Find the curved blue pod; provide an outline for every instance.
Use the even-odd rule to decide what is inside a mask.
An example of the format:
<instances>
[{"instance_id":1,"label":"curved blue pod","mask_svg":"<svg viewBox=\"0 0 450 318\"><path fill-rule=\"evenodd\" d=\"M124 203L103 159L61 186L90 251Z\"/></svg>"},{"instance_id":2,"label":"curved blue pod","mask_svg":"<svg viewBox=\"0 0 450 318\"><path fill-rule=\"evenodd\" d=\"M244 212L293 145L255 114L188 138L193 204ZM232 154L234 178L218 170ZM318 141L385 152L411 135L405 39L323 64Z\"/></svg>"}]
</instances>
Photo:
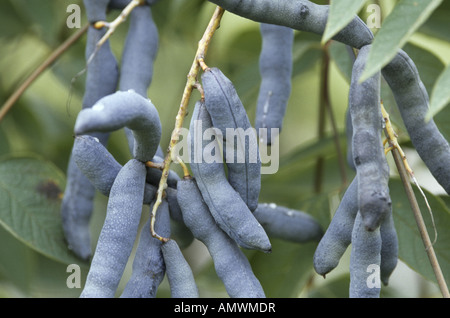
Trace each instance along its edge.
<instances>
[{"instance_id":1,"label":"curved blue pod","mask_svg":"<svg viewBox=\"0 0 450 318\"><path fill-rule=\"evenodd\" d=\"M162 244L161 248L166 268L166 272L169 283L172 298L198 298L199 294L197 286L190 266L184 257L176 241L172 239Z\"/></svg>"},{"instance_id":2,"label":"curved blue pod","mask_svg":"<svg viewBox=\"0 0 450 318\"><path fill-rule=\"evenodd\" d=\"M272 133L271 129L277 129L280 134L287 106L291 91L291 80L293 64L292 55L292 50L294 38L294 34L293 29L283 26L261 23L260 26L260 31L262 39L262 46L259 59L259 66L261 78L261 82L258 95L255 123L255 128L260 140L269 146L272 142ZM261 128L267 129L266 139L259 134Z\"/></svg>"},{"instance_id":3,"label":"curved blue pod","mask_svg":"<svg viewBox=\"0 0 450 318\"><path fill-rule=\"evenodd\" d=\"M369 230L374 230L380 226L381 221L391 208L391 202L388 185L389 179L389 168L384 151L383 141L381 136L384 123L381 113L380 88L380 71L362 83L359 82L367 60L370 48L370 45L361 48L353 66L349 97L349 109L353 131L352 140L352 153L358 180L358 195L359 209L365 225Z\"/></svg>"},{"instance_id":4,"label":"curved blue pod","mask_svg":"<svg viewBox=\"0 0 450 318\"><path fill-rule=\"evenodd\" d=\"M403 50L399 50L395 58L387 65L382 70L382 74L392 91L402 118L413 145L419 155L433 176L449 195L450 193L450 147L448 142L444 137L432 119L426 122L425 118L429 108L429 98L425 87L421 80L417 69L413 61Z\"/></svg>"},{"instance_id":5,"label":"curved blue pod","mask_svg":"<svg viewBox=\"0 0 450 318\"><path fill-rule=\"evenodd\" d=\"M381 287L380 269L381 257L381 244L382 246L380 231L379 227L372 231L368 231L363 222L361 214L359 212L355 219L352 235L350 262L350 277L349 298L379 298Z\"/></svg>"},{"instance_id":6,"label":"curved blue pod","mask_svg":"<svg viewBox=\"0 0 450 318\"><path fill-rule=\"evenodd\" d=\"M222 281L229 296L233 298L265 298L265 293L259 281L253 272L250 264L245 255L233 239L230 238L217 224L208 207L202 199L202 195L194 178L184 178L178 183L177 198L183 215L183 219L186 225L191 231L194 237L201 241L207 248L212 258L217 275Z\"/></svg>"},{"instance_id":7,"label":"curved blue pod","mask_svg":"<svg viewBox=\"0 0 450 318\"><path fill-rule=\"evenodd\" d=\"M220 228L224 231L240 245L245 248L262 250L267 252L271 250L271 245L268 237L263 228L256 219L237 191L231 186L226 177L223 162L213 160L209 163L205 149L214 149L219 152L219 145L218 141L214 136L213 141L203 138L205 131L212 128L212 122L207 110L202 101L196 103L190 126L191 157L190 166L195 177L203 198Z\"/></svg>"},{"instance_id":8,"label":"curved blue pod","mask_svg":"<svg viewBox=\"0 0 450 318\"><path fill-rule=\"evenodd\" d=\"M157 151L161 137L162 130L158 112L150 100L130 90L125 92L119 91L113 94L104 97L97 102L92 108L84 109L79 113L76 121L74 130L76 135L81 135L94 131L111 132L126 127L132 130L135 139L133 155L135 159L145 162L150 161Z\"/></svg>"},{"instance_id":9,"label":"curved blue pod","mask_svg":"<svg viewBox=\"0 0 450 318\"><path fill-rule=\"evenodd\" d=\"M114 297L115 293L132 250L137 234L141 216L145 182L145 164L135 159L131 159L123 167L117 176L111 189L107 207L107 213L97 244L83 291L80 296L84 298L105 298Z\"/></svg>"},{"instance_id":10,"label":"curved blue pod","mask_svg":"<svg viewBox=\"0 0 450 318\"><path fill-rule=\"evenodd\" d=\"M156 292L164 277L166 270L161 249L162 242L156 238L152 237L150 227L150 223L151 219L149 218L141 230L138 244L132 266L132 271L131 276L120 296L122 298L152 298L156 297ZM155 217L155 231L166 237L170 237L170 218L167 200L162 200ZM149 207L152 209L153 205Z\"/></svg>"},{"instance_id":11,"label":"curved blue pod","mask_svg":"<svg viewBox=\"0 0 450 318\"><path fill-rule=\"evenodd\" d=\"M319 241L323 234L323 231L319 223L310 215L302 211L292 209L272 203L259 203L257 208L253 213L255 217L265 230L269 237L277 238L293 242L302 243L313 241Z\"/></svg>"},{"instance_id":12,"label":"curved blue pod","mask_svg":"<svg viewBox=\"0 0 450 318\"><path fill-rule=\"evenodd\" d=\"M98 191L104 195L109 197L112 185L122 167L105 147L97 138L87 135L82 135L75 138L72 154L75 162L78 167L83 174ZM145 186L143 203L149 205L153 200L157 191L156 187L146 182Z\"/></svg>"},{"instance_id":13,"label":"curved blue pod","mask_svg":"<svg viewBox=\"0 0 450 318\"><path fill-rule=\"evenodd\" d=\"M261 165L258 142L256 133L250 123L245 109L231 81L217 68L212 68L206 70L202 75L202 82L205 99L204 104L211 118L213 126L220 130L224 142L223 147L224 160L227 167L228 180L232 187L236 190L252 212L256 209L261 187Z\"/></svg>"},{"instance_id":14,"label":"curved blue pod","mask_svg":"<svg viewBox=\"0 0 450 318\"><path fill-rule=\"evenodd\" d=\"M72 150L69 161L67 171L67 178L66 187L60 211L61 215L64 234L69 248L79 257L86 260L91 256L91 240L89 226L93 208L93 200L95 193L95 188L83 174L75 163ZM90 62L87 69L85 90L82 102L82 109L91 108L98 100L104 96L115 92L118 80L118 69L117 62L112 52L108 40L96 54L96 55ZM87 41L85 51L86 58L87 60L94 51L97 43L105 33L105 30L98 30L90 25L87 32ZM88 7L88 13L93 10L94 16L102 16L106 10L106 7L102 6L103 1L97 1L96 8L92 9ZM109 133L92 132L91 134L100 140L105 145L109 137ZM93 5L93 0L88 2Z\"/></svg>"},{"instance_id":15,"label":"curved blue pod","mask_svg":"<svg viewBox=\"0 0 450 318\"><path fill-rule=\"evenodd\" d=\"M276 1L270 0L208 0L228 11L243 17L257 22L281 25L289 27L296 30L315 33L320 35L324 33L328 17L329 5L319 5L307 0L280 0ZM332 38L335 40L344 43L358 49L372 42L373 38L373 34L367 26L359 17L355 15L354 19L345 27Z\"/></svg>"},{"instance_id":16,"label":"curved blue pod","mask_svg":"<svg viewBox=\"0 0 450 318\"><path fill-rule=\"evenodd\" d=\"M344 254L351 242L351 237L355 219L358 211L358 181L356 176L345 192L337 209L324 235L321 239L314 254L313 263L315 271L319 274L323 276L330 272L337 267L342 256Z\"/></svg>"},{"instance_id":17,"label":"curved blue pod","mask_svg":"<svg viewBox=\"0 0 450 318\"><path fill-rule=\"evenodd\" d=\"M129 18L130 22L129 29L125 41L122 56L122 60L120 73L119 90L126 91L132 89L144 97L147 97L147 91L151 83L153 76L153 67L158 49L158 30L153 20L152 12L149 6L140 6L135 8L130 14Z\"/></svg>"}]
</instances>

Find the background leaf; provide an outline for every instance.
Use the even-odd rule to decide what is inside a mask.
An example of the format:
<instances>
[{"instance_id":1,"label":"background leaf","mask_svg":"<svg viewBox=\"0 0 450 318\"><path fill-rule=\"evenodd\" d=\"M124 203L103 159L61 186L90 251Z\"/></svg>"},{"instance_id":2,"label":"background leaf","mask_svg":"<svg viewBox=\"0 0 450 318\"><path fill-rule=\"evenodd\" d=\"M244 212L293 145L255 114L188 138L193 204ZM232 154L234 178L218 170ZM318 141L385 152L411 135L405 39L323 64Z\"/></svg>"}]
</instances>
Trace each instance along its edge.
<instances>
[{"instance_id":1,"label":"background leaf","mask_svg":"<svg viewBox=\"0 0 450 318\"><path fill-rule=\"evenodd\" d=\"M428 120L435 116L438 113L445 107L447 106L450 101L450 66L449 64L439 77L432 91L430 102L430 108L426 118Z\"/></svg>"},{"instance_id":2,"label":"background leaf","mask_svg":"<svg viewBox=\"0 0 450 318\"><path fill-rule=\"evenodd\" d=\"M390 191L393 204L393 214L399 242L399 258L416 271L431 281L435 281L435 277L428 258L413 214L411 210L410 205L400 181L393 178L390 182ZM424 190L428 201L431 207L436 226L438 237L437 241L433 247L435 252L447 284L450 284L450 233L448 230L450 227L450 211L442 199ZM434 241L434 230L432 227L432 221L424 201L418 189L414 186L414 192L418 202L431 241Z\"/></svg>"},{"instance_id":3,"label":"background leaf","mask_svg":"<svg viewBox=\"0 0 450 318\"><path fill-rule=\"evenodd\" d=\"M364 81L377 72L391 60L396 54L398 49L403 47L409 38L426 20L443 0L425 0L421 1L413 0L400 0L391 13L387 16L380 29L375 36L369 54L368 60L364 71L361 77L360 81Z\"/></svg>"},{"instance_id":4,"label":"background leaf","mask_svg":"<svg viewBox=\"0 0 450 318\"><path fill-rule=\"evenodd\" d=\"M32 248L51 258L67 264L81 262L68 249L65 242L59 213L61 198L65 184L65 179L62 173L51 163L35 158L8 158L0 161L0 224L20 240Z\"/></svg>"}]
</instances>

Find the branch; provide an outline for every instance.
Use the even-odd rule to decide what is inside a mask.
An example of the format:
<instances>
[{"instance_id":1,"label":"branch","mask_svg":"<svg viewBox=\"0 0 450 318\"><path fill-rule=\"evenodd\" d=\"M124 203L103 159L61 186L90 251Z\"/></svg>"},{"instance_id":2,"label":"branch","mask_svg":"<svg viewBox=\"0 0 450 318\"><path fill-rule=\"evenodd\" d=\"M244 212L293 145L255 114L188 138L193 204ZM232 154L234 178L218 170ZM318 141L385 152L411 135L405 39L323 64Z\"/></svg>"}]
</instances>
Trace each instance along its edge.
<instances>
[{"instance_id":1,"label":"branch","mask_svg":"<svg viewBox=\"0 0 450 318\"><path fill-rule=\"evenodd\" d=\"M89 25L85 25L84 27L79 30L74 34L70 37L57 48L53 51L51 55L35 70L33 72L15 91L3 105L0 111L0 121L4 118L7 113L22 95L35 80L53 63L73 44L87 31Z\"/></svg>"},{"instance_id":2,"label":"branch","mask_svg":"<svg viewBox=\"0 0 450 318\"><path fill-rule=\"evenodd\" d=\"M423 195L424 195L417 182L412 171L407 162L406 158L398 144L387 113L381 103L381 107L384 120L386 124L385 133L390 146L390 151L391 151L398 171L406 192L409 201L423 242L425 246L426 252L435 275L439 287L444 298L450 298L450 294L444 277L433 248L433 244L430 239L415 195L410 182L409 181L409 177L413 178L414 181ZM431 210L427 201L427 207Z\"/></svg>"},{"instance_id":3,"label":"branch","mask_svg":"<svg viewBox=\"0 0 450 318\"><path fill-rule=\"evenodd\" d=\"M186 83L178 113L176 117L175 127L172 133L166 157L163 162L164 166L157 193L157 198L152 210L151 217L151 232L152 236L164 242L168 241L168 238L163 238L156 233L154 229L156 212L162 200L164 190L167 186L167 180L171 162L178 159L173 157L173 150L178 141L181 128L182 128L184 119L186 115L189 101L193 90L198 87L197 77L201 67L199 66L205 62L203 62L212 37L220 25L220 21L225 11L221 7L217 7L198 45L198 48L192 65L187 77L187 83Z\"/></svg>"}]
</instances>

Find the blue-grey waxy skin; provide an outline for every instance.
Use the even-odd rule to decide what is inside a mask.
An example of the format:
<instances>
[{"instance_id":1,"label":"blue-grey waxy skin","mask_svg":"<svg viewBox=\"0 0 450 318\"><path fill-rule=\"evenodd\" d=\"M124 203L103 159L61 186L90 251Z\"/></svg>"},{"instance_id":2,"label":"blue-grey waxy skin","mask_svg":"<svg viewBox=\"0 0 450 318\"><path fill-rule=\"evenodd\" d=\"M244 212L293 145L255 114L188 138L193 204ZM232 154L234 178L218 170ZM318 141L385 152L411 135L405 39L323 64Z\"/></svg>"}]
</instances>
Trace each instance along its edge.
<instances>
[{"instance_id":1,"label":"blue-grey waxy skin","mask_svg":"<svg viewBox=\"0 0 450 318\"><path fill-rule=\"evenodd\" d=\"M396 267L398 262L398 239L393 217L391 210L389 214L390 215L386 215L381 224L380 228L380 232L382 244L381 249L381 257L380 272L381 280L384 285L388 285L390 276Z\"/></svg>"},{"instance_id":2,"label":"blue-grey waxy skin","mask_svg":"<svg viewBox=\"0 0 450 318\"><path fill-rule=\"evenodd\" d=\"M425 87L421 80L417 69L414 63L404 50L400 50L395 58L387 65L382 69L382 74L392 91L404 123L415 149L434 177L449 195L450 193L450 147L448 142L441 133L433 120L425 122L425 117L429 108L429 98Z\"/></svg>"},{"instance_id":3,"label":"blue-grey waxy skin","mask_svg":"<svg viewBox=\"0 0 450 318\"><path fill-rule=\"evenodd\" d=\"M356 170L355 164L353 158L352 145L353 129L351 120L351 116L349 110L346 111L345 124L345 128L347 144L346 160L348 165L351 169Z\"/></svg>"},{"instance_id":4,"label":"blue-grey waxy skin","mask_svg":"<svg viewBox=\"0 0 450 318\"><path fill-rule=\"evenodd\" d=\"M117 88L119 75L118 63L111 49L109 39L100 48L89 63L87 67L85 90L82 103L82 108L90 108L101 98L115 92ZM95 51L97 43L104 35L107 31L104 29L97 29L91 26L89 26L87 33L87 41L85 51L85 57L87 61Z\"/></svg>"},{"instance_id":5,"label":"blue-grey waxy skin","mask_svg":"<svg viewBox=\"0 0 450 318\"><path fill-rule=\"evenodd\" d=\"M166 269L161 249L162 242L156 238L152 237L150 230L150 217L142 228L138 244L132 266L132 271L131 276L124 289L120 297L123 298L155 298L157 290L165 275ZM160 235L164 237L170 237L171 233L170 228L170 218L167 201L162 200L155 217L155 231ZM149 209L154 209L152 204Z\"/></svg>"},{"instance_id":6,"label":"blue-grey waxy skin","mask_svg":"<svg viewBox=\"0 0 450 318\"><path fill-rule=\"evenodd\" d=\"M83 174L98 191L104 195L109 197L111 189L115 179L122 167L105 147L97 138L87 135L82 135L75 138L72 154L73 158L79 169ZM152 202L156 194L157 188L150 184L146 183L145 186L143 203L148 205Z\"/></svg>"},{"instance_id":7,"label":"blue-grey waxy skin","mask_svg":"<svg viewBox=\"0 0 450 318\"><path fill-rule=\"evenodd\" d=\"M350 260L350 279L349 298L378 298L380 294L381 284L379 271L381 259L380 253L381 249L381 243L380 228L378 228L373 231L368 231L363 223L362 217L360 213L358 213L355 219L355 223L352 233L352 240Z\"/></svg>"},{"instance_id":8,"label":"blue-grey waxy skin","mask_svg":"<svg viewBox=\"0 0 450 318\"><path fill-rule=\"evenodd\" d=\"M293 242L302 243L313 241L318 241L322 237L323 231L319 223L310 215L304 212L277 205L273 203L269 204L265 203L259 203L257 208L253 213L256 218L265 230L269 237L277 238Z\"/></svg>"},{"instance_id":9,"label":"blue-grey waxy skin","mask_svg":"<svg viewBox=\"0 0 450 318\"><path fill-rule=\"evenodd\" d=\"M76 165L73 154L69 160L67 171L67 179L66 186L61 208L61 218L65 239L69 249L82 259L87 260L91 255L91 239L89 225L93 208L93 201L95 193L95 189L89 180L79 169Z\"/></svg>"},{"instance_id":10,"label":"blue-grey waxy skin","mask_svg":"<svg viewBox=\"0 0 450 318\"><path fill-rule=\"evenodd\" d=\"M71 153L67 170L67 182L60 213L62 218L64 234L69 247L79 257L86 260L91 256L91 241L89 229L89 222L91 217L93 206L92 200L95 194L95 189L79 169L72 158L73 153ZM97 53L88 66L87 71L85 89L82 104L82 108L88 108L93 106L97 100L106 95L113 93L117 89L118 75L118 69L117 62L112 52L108 42L106 42ZM96 44L104 34L106 30L98 30L90 26L87 33L87 41L85 51L86 59L88 59L94 50ZM106 144L110 133L91 133L98 138L102 144ZM87 11L98 15L99 7ZM97 5L101 7L103 1L98 1ZM106 11L106 7L103 7L102 11ZM90 5L94 1L89 1Z\"/></svg>"},{"instance_id":11,"label":"blue-grey waxy skin","mask_svg":"<svg viewBox=\"0 0 450 318\"><path fill-rule=\"evenodd\" d=\"M305 31L323 35L326 26L328 15L329 5L319 5L306 0L280 0L276 1L270 0L208 0L228 11L243 17L257 22L264 23L283 25L299 31ZM367 26L359 17L356 16L349 24L333 37L334 40L344 43L358 49L372 42L373 38L373 34Z\"/></svg>"},{"instance_id":12,"label":"blue-grey waxy skin","mask_svg":"<svg viewBox=\"0 0 450 318\"><path fill-rule=\"evenodd\" d=\"M195 106L191 121L190 130L191 158L190 166L205 201L218 225L240 245L245 248L262 250L267 252L271 250L271 245L266 233L240 196L229 183L225 174L223 162L207 162L201 157L195 154L199 152L203 153L206 145L210 146L215 143L215 149L219 149L217 139L209 140L198 139L198 135L203 136L204 131L212 127L211 119L203 102L199 101Z\"/></svg>"},{"instance_id":13,"label":"blue-grey waxy skin","mask_svg":"<svg viewBox=\"0 0 450 318\"><path fill-rule=\"evenodd\" d=\"M342 256L350 244L351 242L351 235L353 228L356 215L358 211L358 184L356 176L345 192L337 209L324 235L320 241L316 249L313 260L314 268L317 273L324 276L335 268L338 264Z\"/></svg>"},{"instance_id":14,"label":"blue-grey waxy skin","mask_svg":"<svg viewBox=\"0 0 450 318\"><path fill-rule=\"evenodd\" d=\"M132 89L144 97L147 97L147 91L151 83L153 75L153 68L154 60L156 56L158 48L158 31L153 19L151 10L149 6L139 6L132 11L129 18L130 22L129 29L125 41L122 56L122 60L120 73L119 90L125 91Z\"/></svg>"},{"instance_id":15,"label":"blue-grey waxy skin","mask_svg":"<svg viewBox=\"0 0 450 318\"><path fill-rule=\"evenodd\" d=\"M184 257L176 241L172 239L167 242L162 244L161 248L166 268L166 272L169 283L172 298L198 298L199 294L197 286L190 266Z\"/></svg>"},{"instance_id":16,"label":"blue-grey waxy skin","mask_svg":"<svg viewBox=\"0 0 450 318\"><path fill-rule=\"evenodd\" d=\"M379 227L381 221L391 208L391 202L388 185L389 177L389 169L385 154L381 135L383 127L383 121L381 113L380 88L380 71L362 83L359 83L368 55L370 49L370 45L361 48L353 66L352 77L349 95L349 110L351 118L353 132L352 141L352 152L358 180L358 192L359 210L362 216L366 228L370 230L374 230Z\"/></svg>"},{"instance_id":17,"label":"blue-grey waxy skin","mask_svg":"<svg viewBox=\"0 0 450 318\"><path fill-rule=\"evenodd\" d=\"M110 0L109 7L111 9L116 9L121 10L125 8L131 1L132 0ZM151 6L152 5L156 3L161 0L146 0L146 4Z\"/></svg>"},{"instance_id":18,"label":"blue-grey waxy skin","mask_svg":"<svg viewBox=\"0 0 450 318\"><path fill-rule=\"evenodd\" d=\"M159 145L162 130L158 112L154 105L149 100L130 90L125 92L119 91L113 94L104 97L97 102L92 108L84 109L79 113L76 121L74 130L76 135L84 134L95 131L111 132L126 127L132 130L135 139L134 148L134 158L144 162L151 160L155 154Z\"/></svg>"},{"instance_id":19,"label":"blue-grey waxy skin","mask_svg":"<svg viewBox=\"0 0 450 318\"><path fill-rule=\"evenodd\" d=\"M111 189L107 207L107 213L97 244L85 285L80 297L87 298L109 298L114 296L127 262L132 250L136 237L141 216L145 181L145 164L135 159L131 159L123 167L117 176Z\"/></svg>"},{"instance_id":20,"label":"blue-grey waxy skin","mask_svg":"<svg viewBox=\"0 0 450 318\"><path fill-rule=\"evenodd\" d=\"M207 248L212 258L217 275L222 281L230 298L265 298L265 293L259 281L253 272L250 264L245 255L236 243L224 232L220 228L212 216L208 207L203 200L201 193L194 178L184 178L179 182L177 193L178 201L183 214L183 218L186 225L191 231L195 238L201 241Z\"/></svg>"},{"instance_id":21,"label":"blue-grey waxy skin","mask_svg":"<svg viewBox=\"0 0 450 318\"><path fill-rule=\"evenodd\" d=\"M260 31L262 39L262 46L259 61L259 66L261 78L261 83L258 96L255 123L255 129L260 139L267 145L271 145L272 139L271 129L274 128L281 132L283 121L291 91L292 61L292 49L294 37L293 29L282 26L262 23L260 26ZM267 129L267 133L260 135L260 128Z\"/></svg>"},{"instance_id":22,"label":"blue-grey waxy skin","mask_svg":"<svg viewBox=\"0 0 450 318\"><path fill-rule=\"evenodd\" d=\"M185 226L184 222L181 209L178 203L177 196L177 190L168 186L165 190L165 198L169 205L169 209L172 222L171 223L172 238L175 239L180 248L184 248L188 246L193 242L194 238L190 230Z\"/></svg>"},{"instance_id":23,"label":"blue-grey waxy skin","mask_svg":"<svg viewBox=\"0 0 450 318\"><path fill-rule=\"evenodd\" d=\"M257 136L249 121L246 111L231 81L217 68L212 68L205 71L202 75L202 83L204 91L206 108L211 117L213 126L221 131L223 139L223 151L228 171L228 180L232 187L236 190L252 212L256 209L261 187L261 164L259 152ZM227 131L231 133L236 133L236 137L227 138Z\"/></svg>"},{"instance_id":24,"label":"blue-grey waxy skin","mask_svg":"<svg viewBox=\"0 0 450 318\"><path fill-rule=\"evenodd\" d=\"M83 0L83 3L85 8L87 19L89 23L93 23L99 21L105 21L106 19L106 13L108 5L110 1L111 0Z\"/></svg>"}]
</instances>

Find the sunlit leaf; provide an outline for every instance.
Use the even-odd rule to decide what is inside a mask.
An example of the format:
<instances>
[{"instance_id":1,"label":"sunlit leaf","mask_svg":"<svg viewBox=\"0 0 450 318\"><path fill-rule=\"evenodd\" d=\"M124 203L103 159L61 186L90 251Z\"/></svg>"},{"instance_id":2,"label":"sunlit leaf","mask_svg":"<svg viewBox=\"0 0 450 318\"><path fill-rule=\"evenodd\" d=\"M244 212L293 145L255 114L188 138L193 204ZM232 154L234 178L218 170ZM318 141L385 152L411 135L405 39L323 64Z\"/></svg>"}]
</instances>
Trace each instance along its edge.
<instances>
[{"instance_id":1,"label":"sunlit leaf","mask_svg":"<svg viewBox=\"0 0 450 318\"><path fill-rule=\"evenodd\" d=\"M361 82L372 76L393 59L397 53L397 50L405 44L409 38L427 19L431 14L440 4L443 0L425 0L421 1L413 0L400 0L391 13L387 16L380 29L375 36L369 54L368 60L364 71L360 79Z\"/></svg>"}]
</instances>

